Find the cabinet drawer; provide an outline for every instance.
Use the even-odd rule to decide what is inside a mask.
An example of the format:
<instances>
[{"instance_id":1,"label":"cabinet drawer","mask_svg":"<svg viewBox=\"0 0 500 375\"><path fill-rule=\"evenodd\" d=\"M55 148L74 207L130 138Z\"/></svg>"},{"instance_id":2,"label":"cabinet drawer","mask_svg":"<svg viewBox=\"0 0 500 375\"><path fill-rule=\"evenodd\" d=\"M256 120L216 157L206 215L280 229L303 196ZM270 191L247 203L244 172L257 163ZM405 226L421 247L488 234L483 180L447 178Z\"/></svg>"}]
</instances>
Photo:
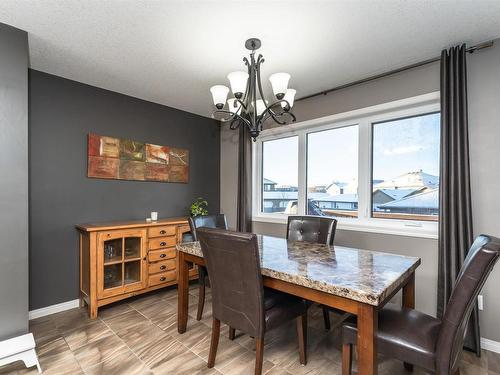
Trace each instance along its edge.
<instances>
[{"instance_id":1,"label":"cabinet drawer","mask_svg":"<svg viewBox=\"0 0 500 375\"><path fill-rule=\"evenodd\" d=\"M176 250L175 248L171 248L169 249L151 250L148 252L149 262L161 261L174 258L175 260L176 254Z\"/></svg>"},{"instance_id":2,"label":"cabinet drawer","mask_svg":"<svg viewBox=\"0 0 500 375\"><path fill-rule=\"evenodd\" d=\"M176 268L176 259L174 258L175 259L171 259L164 261L149 264L149 274L153 274L166 271L175 270Z\"/></svg>"},{"instance_id":3,"label":"cabinet drawer","mask_svg":"<svg viewBox=\"0 0 500 375\"><path fill-rule=\"evenodd\" d=\"M176 279L176 272L174 269L173 271L169 271L156 274L152 275L149 276L149 281L148 285L151 286L159 285L160 284L169 282L177 280Z\"/></svg>"},{"instance_id":4,"label":"cabinet drawer","mask_svg":"<svg viewBox=\"0 0 500 375\"><path fill-rule=\"evenodd\" d=\"M168 226L164 226L152 227L148 229L148 236L151 237L168 236L172 236L176 234L176 226L172 225Z\"/></svg>"},{"instance_id":5,"label":"cabinet drawer","mask_svg":"<svg viewBox=\"0 0 500 375\"><path fill-rule=\"evenodd\" d=\"M176 244L176 239L175 235L170 237L163 237L153 238L149 239L149 249L157 249L167 247L175 246Z\"/></svg>"}]
</instances>

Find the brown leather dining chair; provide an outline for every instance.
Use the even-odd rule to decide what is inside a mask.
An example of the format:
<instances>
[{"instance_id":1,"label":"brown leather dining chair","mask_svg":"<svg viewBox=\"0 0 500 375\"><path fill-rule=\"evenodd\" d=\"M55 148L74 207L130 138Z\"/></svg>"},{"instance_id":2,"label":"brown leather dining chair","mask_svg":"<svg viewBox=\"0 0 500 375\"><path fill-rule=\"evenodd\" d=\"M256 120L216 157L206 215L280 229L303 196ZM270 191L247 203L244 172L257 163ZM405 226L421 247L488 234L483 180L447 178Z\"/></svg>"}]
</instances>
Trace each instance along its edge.
<instances>
[{"instance_id":1,"label":"brown leather dining chair","mask_svg":"<svg viewBox=\"0 0 500 375\"><path fill-rule=\"evenodd\" d=\"M389 304L380 310L378 316L377 346L378 352L399 360L405 362L405 367L411 369L413 365L418 366L432 373L443 375L459 375L459 362L462 349L466 326L478 295L488 276L497 261L500 254L500 239L485 235L480 235L476 239L470 249L458 276L442 320L433 317L413 309L409 309ZM344 323L342 330L343 351L342 368L342 375L351 374L352 352L352 346L356 344L357 338L357 332L355 320Z\"/></svg>"},{"instance_id":2,"label":"brown leather dining chair","mask_svg":"<svg viewBox=\"0 0 500 375\"><path fill-rule=\"evenodd\" d=\"M203 254L211 279L213 317L212 332L208 364L209 369L214 367L220 333L220 323L222 322L255 338L256 348L255 374L262 374L264 338L265 333L292 319L296 320L299 348L300 364L306 364L307 308L305 302L299 298L263 287L257 238L255 234L237 232L206 228L199 228L197 232Z\"/></svg>"},{"instance_id":3,"label":"brown leather dining chair","mask_svg":"<svg viewBox=\"0 0 500 375\"><path fill-rule=\"evenodd\" d=\"M223 229L227 229L227 222L225 214L216 214L214 215L202 215L194 217L189 217L188 221L190 227L192 239L194 241L198 241L197 234L197 228L203 227ZM206 287L210 287L210 283L207 270L205 266L198 266L198 277L199 287L198 300L197 315L196 319L199 321L202 317L204 307Z\"/></svg>"},{"instance_id":4,"label":"brown leather dining chair","mask_svg":"<svg viewBox=\"0 0 500 375\"><path fill-rule=\"evenodd\" d=\"M336 230L337 220L329 217L313 216L288 216L287 231L287 239L291 241L301 241L324 244L329 245L333 245ZM322 304L323 315L325 327L328 331L330 328L330 320L329 311L336 311Z\"/></svg>"}]
</instances>

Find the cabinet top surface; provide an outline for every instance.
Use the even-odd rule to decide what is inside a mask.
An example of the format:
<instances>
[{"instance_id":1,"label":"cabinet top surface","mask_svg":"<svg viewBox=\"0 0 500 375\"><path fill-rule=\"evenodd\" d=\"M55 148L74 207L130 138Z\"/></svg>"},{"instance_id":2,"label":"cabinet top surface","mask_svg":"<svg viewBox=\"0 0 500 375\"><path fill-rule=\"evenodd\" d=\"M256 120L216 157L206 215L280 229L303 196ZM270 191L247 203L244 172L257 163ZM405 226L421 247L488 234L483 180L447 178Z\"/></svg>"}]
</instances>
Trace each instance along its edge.
<instances>
[{"instance_id":1,"label":"cabinet top surface","mask_svg":"<svg viewBox=\"0 0 500 375\"><path fill-rule=\"evenodd\" d=\"M76 225L76 228L81 231L88 232L108 230L119 229L133 228L146 227L152 227L165 225L169 225L188 224L187 217L175 217L162 219L154 222L148 222L144 219L145 220L121 221L106 222L96 223L85 223Z\"/></svg>"}]
</instances>

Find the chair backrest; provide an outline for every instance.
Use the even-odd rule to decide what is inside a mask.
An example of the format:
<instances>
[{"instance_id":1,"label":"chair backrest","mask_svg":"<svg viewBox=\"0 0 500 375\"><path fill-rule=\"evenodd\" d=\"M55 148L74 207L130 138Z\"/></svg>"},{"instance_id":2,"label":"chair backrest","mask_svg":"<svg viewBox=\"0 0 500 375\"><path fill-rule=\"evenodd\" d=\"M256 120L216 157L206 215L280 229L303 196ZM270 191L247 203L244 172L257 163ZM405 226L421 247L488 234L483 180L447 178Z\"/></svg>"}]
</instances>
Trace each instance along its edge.
<instances>
[{"instance_id":1,"label":"chair backrest","mask_svg":"<svg viewBox=\"0 0 500 375\"><path fill-rule=\"evenodd\" d=\"M254 337L262 337L265 331L263 296L264 295L257 238L255 234L243 233L217 229L205 228L198 228L197 233L203 255L210 277L212 296L213 317L234 328L242 331Z\"/></svg>"},{"instance_id":2,"label":"chair backrest","mask_svg":"<svg viewBox=\"0 0 500 375\"><path fill-rule=\"evenodd\" d=\"M460 355L462 350L466 326L480 291L486 281L496 262L500 254L500 239L491 236L483 235L479 235L475 240L470 249L458 276L445 310L436 348L436 365L438 374L451 374L458 367Z\"/></svg>"},{"instance_id":3,"label":"chair backrest","mask_svg":"<svg viewBox=\"0 0 500 375\"><path fill-rule=\"evenodd\" d=\"M196 229L203 227L223 229L227 229L227 223L225 214L217 214L215 215L202 215L194 217L190 217L188 219L192 236L194 241L198 240L197 238Z\"/></svg>"},{"instance_id":4,"label":"chair backrest","mask_svg":"<svg viewBox=\"0 0 500 375\"><path fill-rule=\"evenodd\" d=\"M302 241L332 245L334 240L337 222L337 220L333 218L314 216L288 216L287 233L287 239L294 241Z\"/></svg>"}]
</instances>

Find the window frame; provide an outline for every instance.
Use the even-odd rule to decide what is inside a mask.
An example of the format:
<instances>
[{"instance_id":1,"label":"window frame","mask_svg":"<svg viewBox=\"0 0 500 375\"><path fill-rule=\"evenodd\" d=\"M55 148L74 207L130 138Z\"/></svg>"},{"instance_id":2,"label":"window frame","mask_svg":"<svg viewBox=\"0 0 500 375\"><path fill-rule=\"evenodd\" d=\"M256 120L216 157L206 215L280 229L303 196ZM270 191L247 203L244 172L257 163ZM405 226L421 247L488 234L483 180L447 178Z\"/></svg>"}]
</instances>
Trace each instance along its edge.
<instances>
[{"instance_id":1,"label":"window frame","mask_svg":"<svg viewBox=\"0 0 500 375\"><path fill-rule=\"evenodd\" d=\"M287 214L261 213L262 191L262 181L263 157L262 152L263 142L293 136L298 136L298 215L304 215L306 211L307 183L307 134L311 133L354 125L358 125L358 218L337 218L338 222L337 228L341 230L347 230L437 239L438 221L403 220L371 217L372 189L372 156L373 124L375 123L422 115L435 112L440 112L440 97L439 91L431 93L328 116L264 130L253 144L252 177L252 191L253 195L252 212L252 221L285 224L287 220Z\"/></svg>"}]
</instances>

